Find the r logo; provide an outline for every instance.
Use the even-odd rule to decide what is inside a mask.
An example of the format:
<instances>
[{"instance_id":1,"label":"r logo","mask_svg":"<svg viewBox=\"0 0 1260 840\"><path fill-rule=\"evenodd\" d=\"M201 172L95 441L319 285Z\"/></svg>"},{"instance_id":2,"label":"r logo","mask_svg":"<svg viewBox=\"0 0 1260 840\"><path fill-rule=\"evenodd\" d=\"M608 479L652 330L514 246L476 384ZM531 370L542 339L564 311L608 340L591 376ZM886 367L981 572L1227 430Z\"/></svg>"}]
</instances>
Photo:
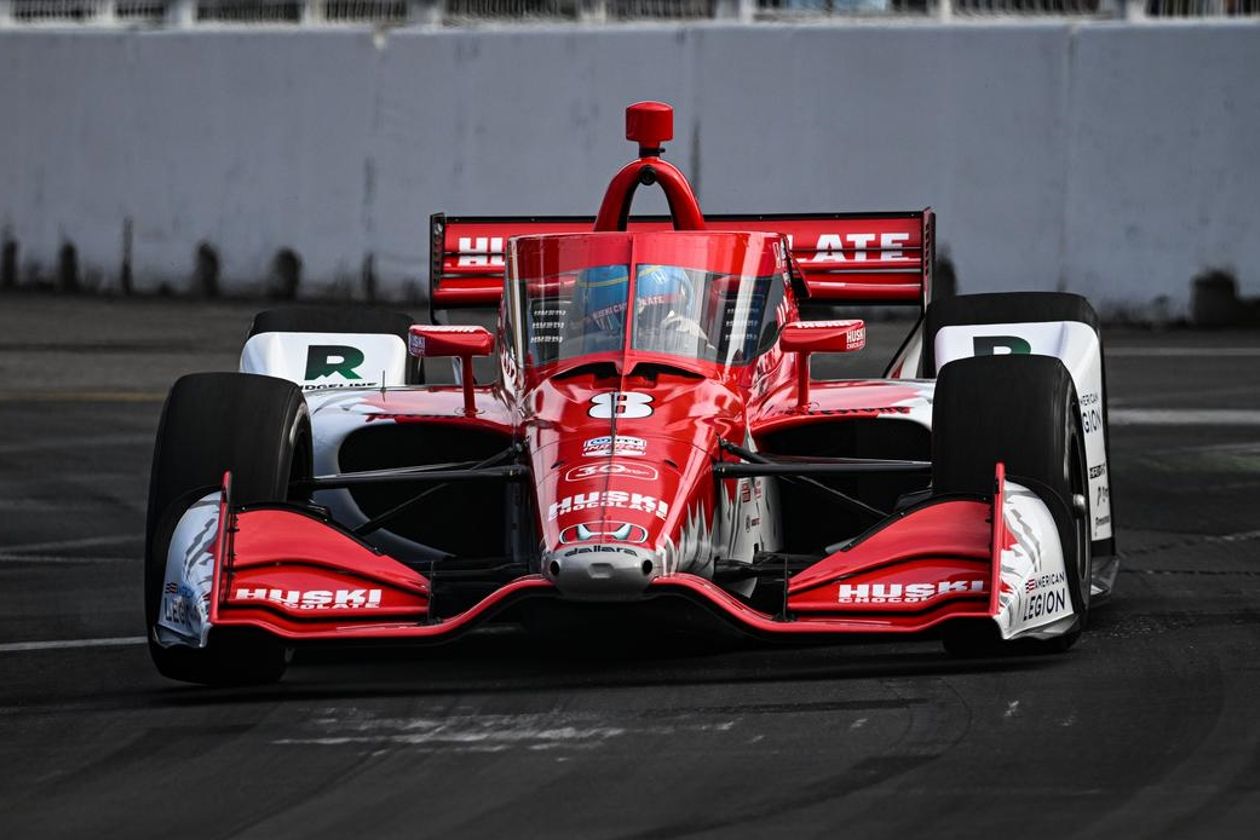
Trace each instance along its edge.
<instances>
[{"instance_id":1,"label":"r logo","mask_svg":"<svg viewBox=\"0 0 1260 840\"><path fill-rule=\"evenodd\" d=\"M976 336L973 340L973 355L978 356L1014 354L1031 354L1031 344L1026 340L1017 336Z\"/></svg>"},{"instance_id":2,"label":"r logo","mask_svg":"<svg viewBox=\"0 0 1260 840\"><path fill-rule=\"evenodd\" d=\"M336 373L348 380L358 380L362 377L355 372L355 368L363 363L365 358L363 352L353 346L333 345L309 345L304 379L309 381L319 379Z\"/></svg>"},{"instance_id":3,"label":"r logo","mask_svg":"<svg viewBox=\"0 0 1260 840\"><path fill-rule=\"evenodd\" d=\"M597 394L591 398L591 407L588 412L589 416L596 418L609 419L613 417L624 418L641 418L651 416L653 411L650 405L653 399L650 395L632 392L620 392L614 391Z\"/></svg>"}]
</instances>

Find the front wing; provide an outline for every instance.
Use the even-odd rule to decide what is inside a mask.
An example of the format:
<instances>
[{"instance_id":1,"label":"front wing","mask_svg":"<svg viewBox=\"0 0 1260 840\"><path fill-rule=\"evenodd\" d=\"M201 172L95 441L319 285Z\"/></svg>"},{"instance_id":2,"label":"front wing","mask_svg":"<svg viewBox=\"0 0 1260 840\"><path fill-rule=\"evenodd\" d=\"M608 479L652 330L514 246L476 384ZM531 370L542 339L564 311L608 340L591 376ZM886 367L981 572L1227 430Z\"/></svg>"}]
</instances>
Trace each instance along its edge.
<instances>
[{"instance_id":1,"label":"front wing","mask_svg":"<svg viewBox=\"0 0 1260 840\"><path fill-rule=\"evenodd\" d=\"M751 635L774 637L923 633L950 621L986 619L995 622L1003 639L1052 637L1070 630L1076 620L1059 532L1048 507L1035 492L1007 479L999 463L991 498L938 497L889 517L873 529L790 578L782 611L773 615L758 610L705 577L682 573L655 578L646 595L676 595L700 602ZM164 646L205 647L213 627L250 627L295 643L364 640L434 642L454 637L522 599L562 597L550 581L541 575L524 575L504 585L462 613L442 619L430 616L431 589L427 577L369 546L311 510L282 506L233 507L230 475L226 475L221 490L198 501L181 517L171 541L155 639Z\"/></svg>"}]
</instances>

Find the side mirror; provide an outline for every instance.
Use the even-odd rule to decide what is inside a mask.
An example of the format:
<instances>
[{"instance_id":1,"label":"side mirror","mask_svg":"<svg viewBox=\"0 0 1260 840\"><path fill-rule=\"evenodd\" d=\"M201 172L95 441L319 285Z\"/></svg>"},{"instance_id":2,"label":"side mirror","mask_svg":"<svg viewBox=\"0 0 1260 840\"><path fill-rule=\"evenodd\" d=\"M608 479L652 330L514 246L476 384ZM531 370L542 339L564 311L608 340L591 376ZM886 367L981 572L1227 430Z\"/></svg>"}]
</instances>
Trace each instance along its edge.
<instances>
[{"instance_id":1,"label":"side mirror","mask_svg":"<svg viewBox=\"0 0 1260 840\"><path fill-rule=\"evenodd\" d=\"M490 331L480 326L412 325L409 331L409 354L415 357L427 358L436 357L456 357L467 358L490 355L493 349L494 337Z\"/></svg>"},{"instance_id":2,"label":"side mirror","mask_svg":"<svg viewBox=\"0 0 1260 840\"><path fill-rule=\"evenodd\" d=\"M472 361L474 357L491 355L494 345L494 336L489 330L480 326L412 325L409 330L408 351L411 356L423 358L446 357L459 357L462 362L462 381L465 415L472 416L476 413L474 393L474 378Z\"/></svg>"},{"instance_id":3,"label":"side mirror","mask_svg":"<svg viewBox=\"0 0 1260 840\"><path fill-rule=\"evenodd\" d=\"M861 351L865 345L865 325L863 319L804 322L797 321L785 325L780 336L780 346L786 352L798 353L798 409L804 410L808 406L810 373L808 356L812 353L840 353Z\"/></svg>"}]
</instances>

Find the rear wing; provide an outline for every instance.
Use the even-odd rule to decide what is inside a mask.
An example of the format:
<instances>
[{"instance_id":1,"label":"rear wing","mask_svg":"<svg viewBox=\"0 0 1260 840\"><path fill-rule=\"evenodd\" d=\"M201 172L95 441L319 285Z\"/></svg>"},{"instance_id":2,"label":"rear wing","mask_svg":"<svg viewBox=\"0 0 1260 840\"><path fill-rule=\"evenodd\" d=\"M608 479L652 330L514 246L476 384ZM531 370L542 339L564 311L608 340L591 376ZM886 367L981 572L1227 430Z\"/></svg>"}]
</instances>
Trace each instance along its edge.
<instances>
[{"instance_id":1,"label":"rear wing","mask_svg":"<svg viewBox=\"0 0 1260 840\"><path fill-rule=\"evenodd\" d=\"M933 211L926 209L918 212L706 216L706 230L781 233L789 239L791 271L805 289L808 301L856 305L910 305L924 307L929 297L935 246ZM430 304L432 309L497 306L501 299L507 242L513 236L590 232L594 225L594 217L451 217L438 213L430 218ZM674 227L669 216L632 217L625 228L631 232L664 231Z\"/></svg>"}]
</instances>

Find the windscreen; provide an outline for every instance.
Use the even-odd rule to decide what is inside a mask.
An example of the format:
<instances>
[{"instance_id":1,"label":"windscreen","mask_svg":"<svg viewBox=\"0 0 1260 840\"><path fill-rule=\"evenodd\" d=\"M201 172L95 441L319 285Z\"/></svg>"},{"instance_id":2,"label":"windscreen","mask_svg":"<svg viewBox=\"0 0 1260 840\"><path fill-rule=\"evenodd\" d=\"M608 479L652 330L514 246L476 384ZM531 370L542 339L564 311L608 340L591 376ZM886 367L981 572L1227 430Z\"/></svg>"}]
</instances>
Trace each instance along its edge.
<instances>
[{"instance_id":1,"label":"windscreen","mask_svg":"<svg viewBox=\"0 0 1260 840\"><path fill-rule=\"evenodd\" d=\"M783 279L777 276L755 277L713 273L667 265L639 265L636 273L635 300L632 348L639 351L670 354L733 366L746 364L773 341L775 325L774 313L782 297Z\"/></svg>"},{"instance_id":2,"label":"windscreen","mask_svg":"<svg viewBox=\"0 0 1260 840\"><path fill-rule=\"evenodd\" d=\"M645 264L635 266L633 290L629 266L612 264L588 267L577 271L519 281L524 304L527 364L538 365L594 353L618 352L625 346L627 327L632 331L630 347L638 352L666 354L732 366L747 364L774 341L777 308L783 297L784 278L780 275L757 276L717 273L671 265Z\"/></svg>"}]
</instances>

